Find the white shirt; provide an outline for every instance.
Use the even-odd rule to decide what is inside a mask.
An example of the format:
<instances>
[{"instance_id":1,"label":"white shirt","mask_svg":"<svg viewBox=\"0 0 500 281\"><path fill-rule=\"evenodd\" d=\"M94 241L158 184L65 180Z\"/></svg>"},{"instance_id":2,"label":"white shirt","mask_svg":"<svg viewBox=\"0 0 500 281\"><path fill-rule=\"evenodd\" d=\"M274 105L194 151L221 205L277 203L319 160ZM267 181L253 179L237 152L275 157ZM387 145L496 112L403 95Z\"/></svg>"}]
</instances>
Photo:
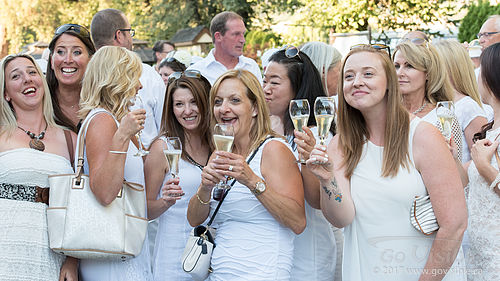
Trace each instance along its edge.
<instances>
[{"instance_id":1,"label":"white shirt","mask_svg":"<svg viewBox=\"0 0 500 281\"><path fill-rule=\"evenodd\" d=\"M163 111L163 107L166 91L165 85L160 75L150 66L143 63L142 73L140 78L140 82L142 85L142 89L138 91L138 94L141 98L143 102L144 108L146 111L146 120L141 135L141 140L146 147L149 147L151 142L159 133Z\"/></svg>"},{"instance_id":2,"label":"white shirt","mask_svg":"<svg viewBox=\"0 0 500 281\"><path fill-rule=\"evenodd\" d=\"M213 48L205 58L190 66L188 69L192 69L200 71L203 76L209 81L211 85L214 85L215 81L223 74L229 70L221 63L216 60L213 54L214 50ZM261 85L263 84L262 75L261 71L257 63L253 59L240 55L238 63L233 69L243 69L249 71L256 76Z\"/></svg>"}]
</instances>

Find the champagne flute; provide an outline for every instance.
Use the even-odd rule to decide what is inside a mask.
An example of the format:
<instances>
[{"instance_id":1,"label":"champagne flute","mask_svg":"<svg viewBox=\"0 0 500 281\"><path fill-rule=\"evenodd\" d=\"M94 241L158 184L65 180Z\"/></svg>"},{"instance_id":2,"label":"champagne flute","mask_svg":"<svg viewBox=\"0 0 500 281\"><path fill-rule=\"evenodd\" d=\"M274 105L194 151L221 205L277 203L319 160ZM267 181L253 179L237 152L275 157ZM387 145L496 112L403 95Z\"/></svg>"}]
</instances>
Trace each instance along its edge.
<instances>
[{"instance_id":1,"label":"champagne flute","mask_svg":"<svg viewBox=\"0 0 500 281\"><path fill-rule=\"evenodd\" d=\"M439 120L441 125L442 131L441 131L446 140L449 142L452 136L452 121L454 117L454 105L452 101L442 101L437 103L436 108L436 114Z\"/></svg>"},{"instance_id":2,"label":"champagne flute","mask_svg":"<svg viewBox=\"0 0 500 281\"><path fill-rule=\"evenodd\" d=\"M216 150L220 151L231 152L234 139L234 127L230 124L216 124L214 128L213 139L215 144ZM231 188L227 183L227 177L225 181L221 180L216 186L216 188L227 189Z\"/></svg>"},{"instance_id":3,"label":"champagne flute","mask_svg":"<svg viewBox=\"0 0 500 281\"><path fill-rule=\"evenodd\" d=\"M169 165L169 170L172 177L173 178L177 177L179 172L179 162L182 152L182 144L179 137L167 137L165 141L166 145L166 149L163 150L163 152ZM173 197L182 196L183 194L174 193L170 193L168 197Z\"/></svg>"},{"instance_id":4,"label":"champagne flute","mask_svg":"<svg viewBox=\"0 0 500 281\"><path fill-rule=\"evenodd\" d=\"M325 144L325 141L328 137L330 128L336 112L336 106L333 97L325 97L321 96L316 98L314 106L314 112L318 130L318 136L320 140L320 144L323 145Z\"/></svg>"},{"instance_id":5,"label":"champagne flute","mask_svg":"<svg viewBox=\"0 0 500 281\"><path fill-rule=\"evenodd\" d=\"M297 100L291 100L289 106L289 113L292 120L294 126L296 130L300 132L304 132L302 128L303 126L307 126L308 121L309 119L310 109L309 104L307 99L299 99ZM300 158L297 162L300 163L305 163L305 159L303 159L301 155Z\"/></svg>"},{"instance_id":6,"label":"champagne flute","mask_svg":"<svg viewBox=\"0 0 500 281\"><path fill-rule=\"evenodd\" d=\"M144 108L142 99L137 95L136 95L130 100L130 104L128 108L130 112L138 109L142 109ZM146 155L149 154L149 151L143 150L144 146L141 140L141 134L142 130L135 134L135 136L139 144L139 148L137 152L134 156L141 156L141 157Z\"/></svg>"}]
</instances>

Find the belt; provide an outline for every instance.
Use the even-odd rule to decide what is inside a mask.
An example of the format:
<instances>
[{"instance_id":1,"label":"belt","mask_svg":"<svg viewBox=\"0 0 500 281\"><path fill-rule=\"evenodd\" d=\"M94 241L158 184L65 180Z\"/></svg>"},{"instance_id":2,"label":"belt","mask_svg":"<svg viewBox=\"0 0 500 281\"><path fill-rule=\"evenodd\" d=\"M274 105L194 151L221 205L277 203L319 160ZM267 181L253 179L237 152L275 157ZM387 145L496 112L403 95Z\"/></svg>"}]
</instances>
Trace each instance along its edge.
<instances>
[{"instance_id":1,"label":"belt","mask_svg":"<svg viewBox=\"0 0 500 281\"><path fill-rule=\"evenodd\" d=\"M37 186L33 186L17 184L0 183L0 198L5 199L30 202L43 203L48 205L49 201L49 188L44 188Z\"/></svg>"}]
</instances>

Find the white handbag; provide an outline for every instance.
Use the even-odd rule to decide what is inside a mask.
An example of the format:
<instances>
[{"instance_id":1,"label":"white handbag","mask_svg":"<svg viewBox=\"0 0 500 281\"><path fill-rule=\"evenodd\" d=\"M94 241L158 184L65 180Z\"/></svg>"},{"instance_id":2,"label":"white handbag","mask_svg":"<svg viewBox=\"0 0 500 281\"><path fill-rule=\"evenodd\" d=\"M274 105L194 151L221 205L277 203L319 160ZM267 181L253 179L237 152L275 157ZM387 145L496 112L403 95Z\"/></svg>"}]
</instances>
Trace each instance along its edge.
<instances>
[{"instance_id":1,"label":"white handbag","mask_svg":"<svg viewBox=\"0 0 500 281\"><path fill-rule=\"evenodd\" d=\"M425 196L416 196L411 208L410 215L410 220L412 225L419 231L426 235L429 235L438 230L439 226L433 210L429 195Z\"/></svg>"},{"instance_id":2,"label":"white handbag","mask_svg":"<svg viewBox=\"0 0 500 281\"><path fill-rule=\"evenodd\" d=\"M189 237L184 251L182 257L182 267L184 271L191 275L192 279L196 281L205 280L210 272L212 272L210 265L212 252L215 245L213 237L208 227L201 225L199 225L192 230Z\"/></svg>"},{"instance_id":3,"label":"white handbag","mask_svg":"<svg viewBox=\"0 0 500 281\"><path fill-rule=\"evenodd\" d=\"M51 249L61 254L81 259L126 259L138 255L141 251L146 235L147 224L144 186L124 181L122 189L115 200L105 207L98 202L90 188L88 175L83 175L83 167L84 161L83 154L86 130L90 121L96 114L87 119L80 132L77 143L78 161L75 174L49 175L50 193L47 214L49 241Z\"/></svg>"}]
</instances>

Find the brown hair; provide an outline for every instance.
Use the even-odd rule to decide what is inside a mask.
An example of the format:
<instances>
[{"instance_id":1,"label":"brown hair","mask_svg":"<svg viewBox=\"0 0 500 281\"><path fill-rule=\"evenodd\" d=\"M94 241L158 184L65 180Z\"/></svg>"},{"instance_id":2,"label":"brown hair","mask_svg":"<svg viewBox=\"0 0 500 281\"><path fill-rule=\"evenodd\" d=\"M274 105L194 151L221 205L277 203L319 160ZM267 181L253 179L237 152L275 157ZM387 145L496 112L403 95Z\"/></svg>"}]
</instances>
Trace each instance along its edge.
<instances>
[{"instance_id":1,"label":"brown hair","mask_svg":"<svg viewBox=\"0 0 500 281\"><path fill-rule=\"evenodd\" d=\"M215 43L215 33L220 31L221 35L225 35L225 34L227 30L226 24L229 20L238 19L243 21L242 17L236 13L231 11L227 11L217 14L212 20L210 26L210 30L212 38L212 42Z\"/></svg>"},{"instance_id":2,"label":"brown hair","mask_svg":"<svg viewBox=\"0 0 500 281\"><path fill-rule=\"evenodd\" d=\"M91 36L95 46L97 50L103 47L103 46L112 45L115 37L115 34L118 29L125 28L126 26L125 14L121 11L116 9L105 9L98 12L93 16L91 24Z\"/></svg>"}]
</instances>

